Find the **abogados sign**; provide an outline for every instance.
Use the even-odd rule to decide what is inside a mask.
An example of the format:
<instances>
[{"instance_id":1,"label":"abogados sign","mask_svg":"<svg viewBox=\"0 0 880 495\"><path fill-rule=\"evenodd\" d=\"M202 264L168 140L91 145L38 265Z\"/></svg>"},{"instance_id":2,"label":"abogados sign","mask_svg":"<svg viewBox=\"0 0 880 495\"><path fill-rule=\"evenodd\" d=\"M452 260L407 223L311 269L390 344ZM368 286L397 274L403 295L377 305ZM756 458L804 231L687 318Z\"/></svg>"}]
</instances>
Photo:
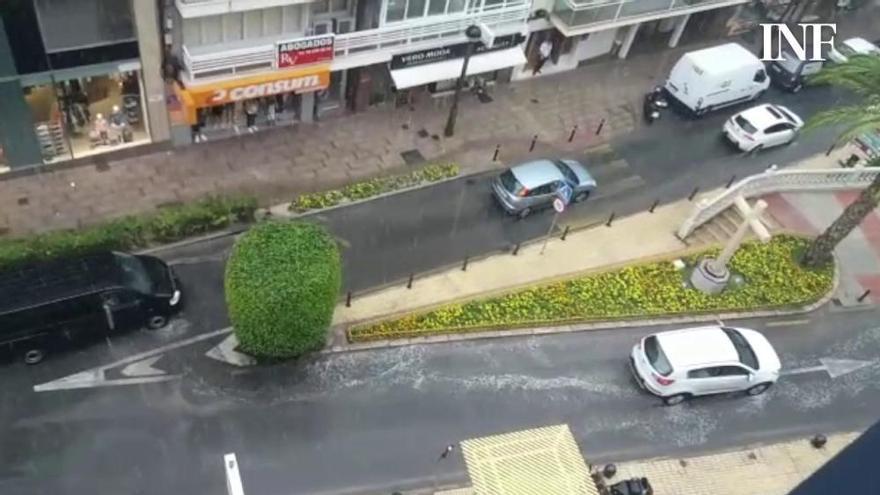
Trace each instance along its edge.
<instances>
[{"instance_id":1,"label":"abogados sign","mask_svg":"<svg viewBox=\"0 0 880 495\"><path fill-rule=\"evenodd\" d=\"M334 52L334 34L316 36L277 43L277 68L282 69L322 62L328 62L333 60Z\"/></svg>"}]
</instances>

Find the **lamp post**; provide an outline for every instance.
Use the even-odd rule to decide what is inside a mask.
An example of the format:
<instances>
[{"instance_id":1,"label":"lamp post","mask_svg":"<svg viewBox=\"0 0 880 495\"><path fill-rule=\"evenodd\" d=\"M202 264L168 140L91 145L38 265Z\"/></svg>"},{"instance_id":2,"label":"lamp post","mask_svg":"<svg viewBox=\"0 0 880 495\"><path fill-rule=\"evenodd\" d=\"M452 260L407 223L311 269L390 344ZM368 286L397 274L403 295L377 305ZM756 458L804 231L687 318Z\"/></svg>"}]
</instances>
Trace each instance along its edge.
<instances>
[{"instance_id":1,"label":"lamp post","mask_svg":"<svg viewBox=\"0 0 880 495\"><path fill-rule=\"evenodd\" d=\"M456 121L458 105L461 90L466 77L469 60L475 48L476 43L481 37L482 33L480 28L475 25L470 25L465 31L468 41L460 75L456 83L453 99L448 118L444 132L444 136L449 137L454 136L454 129Z\"/></svg>"}]
</instances>

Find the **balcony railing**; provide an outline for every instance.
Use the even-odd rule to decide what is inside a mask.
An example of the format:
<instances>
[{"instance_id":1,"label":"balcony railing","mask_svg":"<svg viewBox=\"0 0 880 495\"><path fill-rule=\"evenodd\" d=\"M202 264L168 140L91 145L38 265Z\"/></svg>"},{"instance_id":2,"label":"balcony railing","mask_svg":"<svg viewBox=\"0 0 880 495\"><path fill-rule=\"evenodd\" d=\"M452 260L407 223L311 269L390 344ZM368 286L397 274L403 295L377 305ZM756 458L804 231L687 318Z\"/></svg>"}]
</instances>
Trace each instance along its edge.
<instances>
[{"instance_id":1,"label":"balcony railing","mask_svg":"<svg viewBox=\"0 0 880 495\"><path fill-rule=\"evenodd\" d=\"M509 0L505 3L486 8L478 14L462 14L453 19L448 16L437 19L427 18L419 22L337 35L334 42L335 54L333 69L338 70L387 61L395 54L422 49L447 45L467 41L463 31L471 24L482 23L495 30L497 36L525 31L530 6L525 0ZM275 69L275 45L262 40L251 46L235 46L223 45L201 46L191 50L183 46L183 81L194 84L210 79L235 76Z\"/></svg>"},{"instance_id":2,"label":"balcony railing","mask_svg":"<svg viewBox=\"0 0 880 495\"><path fill-rule=\"evenodd\" d=\"M596 1L556 0L553 12L555 19L561 22L570 29L574 29L618 22L628 20L635 20L639 18L662 17L666 14L671 15L741 3L745 3L749 0L630 0Z\"/></svg>"}]
</instances>

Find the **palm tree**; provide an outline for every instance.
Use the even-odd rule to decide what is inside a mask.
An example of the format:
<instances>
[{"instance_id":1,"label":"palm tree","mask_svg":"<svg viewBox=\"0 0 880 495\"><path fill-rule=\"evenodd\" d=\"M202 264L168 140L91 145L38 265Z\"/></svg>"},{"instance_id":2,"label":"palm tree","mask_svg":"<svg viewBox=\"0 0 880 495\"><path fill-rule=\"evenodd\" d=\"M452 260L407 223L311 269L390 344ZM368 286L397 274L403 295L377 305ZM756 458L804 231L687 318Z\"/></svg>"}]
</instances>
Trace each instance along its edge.
<instances>
[{"instance_id":1,"label":"palm tree","mask_svg":"<svg viewBox=\"0 0 880 495\"><path fill-rule=\"evenodd\" d=\"M814 76L811 82L815 84L829 84L845 88L853 91L862 97L861 104L838 107L819 113L808 121L805 128L809 129L830 124L842 124L846 126L844 131L838 136L834 144L846 143L855 137L868 132L875 132L880 126L880 57L872 56L853 56L848 62L823 69L823 71ZM802 255L801 264L808 267L818 267L830 261L834 249L853 230L860 225L864 218L875 209L880 201L880 173L867 188L863 190L857 199L847 206L841 214L821 235L817 237ZM872 159L868 164L869 167L880 167L880 157Z\"/></svg>"}]
</instances>

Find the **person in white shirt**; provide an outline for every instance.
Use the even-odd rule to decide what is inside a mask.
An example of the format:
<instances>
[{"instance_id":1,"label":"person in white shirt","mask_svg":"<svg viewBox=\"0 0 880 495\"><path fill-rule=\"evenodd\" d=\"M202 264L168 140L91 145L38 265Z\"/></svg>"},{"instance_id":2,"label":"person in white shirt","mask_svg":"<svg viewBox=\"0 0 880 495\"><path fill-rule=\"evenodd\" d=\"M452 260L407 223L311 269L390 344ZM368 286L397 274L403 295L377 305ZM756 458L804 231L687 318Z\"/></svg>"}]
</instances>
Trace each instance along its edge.
<instances>
[{"instance_id":1,"label":"person in white shirt","mask_svg":"<svg viewBox=\"0 0 880 495\"><path fill-rule=\"evenodd\" d=\"M539 58L533 69L533 75L540 73L542 68L551 55L552 54L553 46L552 42L548 39L545 39L539 46Z\"/></svg>"}]
</instances>

